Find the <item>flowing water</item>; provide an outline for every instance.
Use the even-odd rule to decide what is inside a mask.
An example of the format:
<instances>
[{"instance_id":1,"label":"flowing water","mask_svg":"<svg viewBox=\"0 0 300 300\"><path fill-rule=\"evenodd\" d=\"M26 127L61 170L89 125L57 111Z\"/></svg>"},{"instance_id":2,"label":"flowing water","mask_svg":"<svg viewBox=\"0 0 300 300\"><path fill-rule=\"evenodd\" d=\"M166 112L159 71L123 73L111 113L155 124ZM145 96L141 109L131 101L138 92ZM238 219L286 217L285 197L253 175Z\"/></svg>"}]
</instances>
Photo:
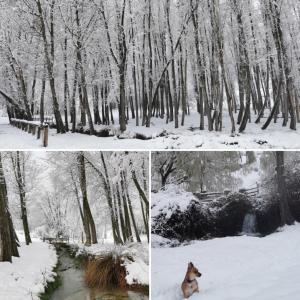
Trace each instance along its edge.
<instances>
[{"instance_id":1,"label":"flowing water","mask_svg":"<svg viewBox=\"0 0 300 300\"><path fill-rule=\"evenodd\" d=\"M62 281L62 285L51 295L50 300L149 300L148 296L141 293L129 291L112 290L110 291L103 291L95 289L86 288L83 281L84 274L84 270L76 265L74 259L71 258L66 250L59 250L59 256L60 266L58 271Z\"/></svg>"},{"instance_id":2,"label":"flowing water","mask_svg":"<svg viewBox=\"0 0 300 300\"><path fill-rule=\"evenodd\" d=\"M249 214L246 214L244 219L242 228L242 232L247 235L255 235L256 233L256 215L252 213L247 213Z\"/></svg>"}]
</instances>

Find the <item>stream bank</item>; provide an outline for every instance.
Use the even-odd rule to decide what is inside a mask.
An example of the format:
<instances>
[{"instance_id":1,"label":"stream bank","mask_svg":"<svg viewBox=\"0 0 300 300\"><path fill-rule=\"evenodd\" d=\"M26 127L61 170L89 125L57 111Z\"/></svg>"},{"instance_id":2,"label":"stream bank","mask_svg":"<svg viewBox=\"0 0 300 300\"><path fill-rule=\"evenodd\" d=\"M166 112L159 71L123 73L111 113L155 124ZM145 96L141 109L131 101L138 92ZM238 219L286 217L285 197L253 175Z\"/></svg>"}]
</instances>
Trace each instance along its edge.
<instances>
[{"instance_id":1,"label":"stream bank","mask_svg":"<svg viewBox=\"0 0 300 300\"><path fill-rule=\"evenodd\" d=\"M71 248L65 244L55 244L59 261L56 272L58 273L56 289L48 291L46 294L41 295L41 300L149 300L148 293L142 291L134 291L123 289L113 289L107 290L93 289L86 287L84 280L86 259L82 257L74 257Z\"/></svg>"}]
</instances>

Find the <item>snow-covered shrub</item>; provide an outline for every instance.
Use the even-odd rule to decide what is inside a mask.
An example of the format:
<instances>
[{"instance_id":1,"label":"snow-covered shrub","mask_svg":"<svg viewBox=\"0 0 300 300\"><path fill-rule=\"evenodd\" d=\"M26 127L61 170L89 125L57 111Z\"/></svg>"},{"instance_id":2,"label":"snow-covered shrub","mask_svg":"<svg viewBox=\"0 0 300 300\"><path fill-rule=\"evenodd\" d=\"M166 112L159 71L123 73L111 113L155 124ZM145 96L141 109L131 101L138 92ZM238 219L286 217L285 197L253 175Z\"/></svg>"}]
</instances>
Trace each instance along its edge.
<instances>
[{"instance_id":1,"label":"snow-covered shrub","mask_svg":"<svg viewBox=\"0 0 300 300\"><path fill-rule=\"evenodd\" d=\"M100 275L97 277L98 272L105 267L108 260L113 261L113 265L115 265L111 270L107 270L104 272L109 272L107 280L110 280L112 285L121 287L125 285L130 287L141 286L149 286L149 266L148 243L128 243L124 245L104 244L96 244L89 247L82 245L81 244L77 250L76 257L84 255L90 259L86 272L86 283L91 287L106 287L110 284Z\"/></svg>"},{"instance_id":2,"label":"snow-covered shrub","mask_svg":"<svg viewBox=\"0 0 300 300\"><path fill-rule=\"evenodd\" d=\"M158 235L154 234L152 234L151 237L151 247L154 248L171 248L180 246L181 244L178 240L174 239L168 239Z\"/></svg>"},{"instance_id":3,"label":"snow-covered shrub","mask_svg":"<svg viewBox=\"0 0 300 300\"><path fill-rule=\"evenodd\" d=\"M170 186L165 190L152 195L152 225L152 233L156 234L169 239L177 239L181 241L213 237L218 237L238 234L241 230L244 218L247 213L252 210L252 205L250 200L245 194L237 193L229 194L209 202L203 202L198 200L193 194L177 188L174 186Z\"/></svg>"}]
</instances>

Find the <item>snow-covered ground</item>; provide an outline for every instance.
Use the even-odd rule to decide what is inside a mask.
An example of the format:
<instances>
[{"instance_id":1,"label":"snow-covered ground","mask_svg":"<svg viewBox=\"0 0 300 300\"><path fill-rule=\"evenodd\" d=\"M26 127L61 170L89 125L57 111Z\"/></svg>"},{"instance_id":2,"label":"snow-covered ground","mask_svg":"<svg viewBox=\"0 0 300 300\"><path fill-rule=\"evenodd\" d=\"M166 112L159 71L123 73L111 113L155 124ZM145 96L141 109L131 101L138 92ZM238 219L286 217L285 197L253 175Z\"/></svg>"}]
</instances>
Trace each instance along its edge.
<instances>
[{"instance_id":1,"label":"snow-covered ground","mask_svg":"<svg viewBox=\"0 0 300 300\"><path fill-rule=\"evenodd\" d=\"M184 278L188 262L192 261L202 274L202 277L198 279L200 294L195 294L189 299L214 300L291 300L299 299L300 291L300 223L296 225L284 228L280 231L263 238L246 236L230 237L195 242L190 245L173 248L152 248L152 300L176 300L183 299L180 286ZM153 241L161 238L153 235Z\"/></svg>"},{"instance_id":2,"label":"snow-covered ground","mask_svg":"<svg viewBox=\"0 0 300 300\"><path fill-rule=\"evenodd\" d=\"M28 246L25 245L24 241L21 241L21 246L19 249L20 258L13 258L13 263L5 262L0 262L0 299L7 300L35 300L39 299L39 294L44 292L47 281L52 281L55 275L52 271L57 262L57 258L55 249L52 246L37 239L33 239L33 243Z\"/></svg>"},{"instance_id":3,"label":"snow-covered ground","mask_svg":"<svg viewBox=\"0 0 300 300\"><path fill-rule=\"evenodd\" d=\"M96 256L98 255L102 255L106 253L115 253L115 255L122 257L130 256L133 260L126 259L124 263L127 273L126 280L129 285L136 284L145 285L149 285L149 244L145 242L146 243L132 243L124 245L117 246L113 244L97 244L87 247L81 244L77 253L77 255L83 253L88 253Z\"/></svg>"},{"instance_id":4,"label":"snow-covered ground","mask_svg":"<svg viewBox=\"0 0 300 300\"><path fill-rule=\"evenodd\" d=\"M199 128L199 115L195 113L186 117L186 125L175 130L173 122L166 125L164 120L153 118L151 128L139 127L135 127L135 120L129 120L128 129L121 140L116 136L104 138L79 134L68 133L63 135L58 135L55 130L50 130L49 141L49 149L145 149L247 149L300 149L300 129L294 132L287 127L282 127L280 121L276 124L272 123L266 131L261 130L261 124L249 123L245 132L234 137L230 137L231 131L230 121L228 117L224 116L224 127L222 132L214 132L202 131L194 128ZM42 149L41 142L31 135L9 125L7 118L0 117L0 149ZM130 138L136 133L140 133L153 138L147 141ZM166 136L159 136L165 131Z\"/></svg>"}]
</instances>

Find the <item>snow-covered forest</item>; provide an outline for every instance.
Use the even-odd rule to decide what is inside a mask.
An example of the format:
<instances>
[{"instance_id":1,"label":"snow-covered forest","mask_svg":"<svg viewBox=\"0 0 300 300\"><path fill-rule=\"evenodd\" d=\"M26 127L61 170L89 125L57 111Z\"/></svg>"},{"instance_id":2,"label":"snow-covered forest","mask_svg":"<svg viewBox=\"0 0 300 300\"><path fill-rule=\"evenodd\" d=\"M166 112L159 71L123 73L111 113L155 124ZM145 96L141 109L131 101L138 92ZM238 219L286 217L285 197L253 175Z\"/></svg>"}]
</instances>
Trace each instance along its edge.
<instances>
[{"instance_id":1,"label":"snow-covered forest","mask_svg":"<svg viewBox=\"0 0 300 300\"><path fill-rule=\"evenodd\" d=\"M111 297L110 299L147 299L147 292L149 283L148 272L149 259L148 254L149 232L148 221L149 217L148 176L148 154L143 152L136 153L114 152L1 152L0 157L0 298L13 300L26 299L80 299L100 297ZM113 289L108 293L107 288Z\"/></svg>"},{"instance_id":2,"label":"snow-covered forest","mask_svg":"<svg viewBox=\"0 0 300 300\"><path fill-rule=\"evenodd\" d=\"M180 287L189 262L193 262L203 275L197 279L201 293L192 295L192 299L284 299L296 298L299 292L296 278L300 276L298 259L299 251L300 193L300 152L247 152L156 152L152 154L152 195L151 199L152 233L152 299L183 299Z\"/></svg>"},{"instance_id":3,"label":"snow-covered forest","mask_svg":"<svg viewBox=\"0 0 300 300\"><path fill-rule=\"evenodd\" d=\"M207 1L133 0L125 1L95 0L91 1L75 0L24 0L1 0L0 21L1 99L10 119L24 119L40 124L49 123L59 133L74 132L100 136L117 136L123 139L135 138L139 139L138 147L157 148L224 147L229 146L249 148L266 147L299 147L299 134L295 131L300 120L300 47L299 43L300 5L298 1L288 0L217 0ZM117 140L102 139L104 146L106 141L118 144ZM278 139L273 139L269 136L271 131ZM121 145L129 145L122 139ZM83 135L74 135L79 139Z\"/></svg>"}]
</instances>

